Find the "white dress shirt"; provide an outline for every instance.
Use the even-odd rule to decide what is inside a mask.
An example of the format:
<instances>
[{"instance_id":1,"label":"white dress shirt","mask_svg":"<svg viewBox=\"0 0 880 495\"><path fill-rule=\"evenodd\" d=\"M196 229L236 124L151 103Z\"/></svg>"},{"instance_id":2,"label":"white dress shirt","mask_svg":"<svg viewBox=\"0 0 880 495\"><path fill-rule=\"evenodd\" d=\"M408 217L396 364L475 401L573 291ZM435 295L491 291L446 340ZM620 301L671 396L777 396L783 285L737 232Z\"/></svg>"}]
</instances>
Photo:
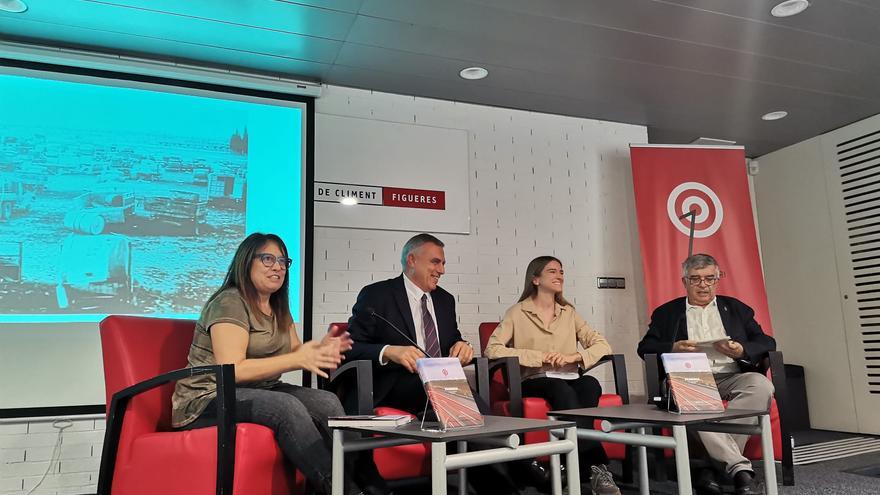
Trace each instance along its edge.
<instances>
[{"instance_id":1,"label":"white dress shirt","mask_svg":"<svg viewBox=\"0 0 880 495\"><path fill-rule=\"evenodd\" d=\"M439 340L439 331L431 294L422 290L404 274L403 278L409 304L415 328L416 343L423 349L427 348L425 340L425 333L421 307L421 301L422 295L427 295L426 305L429 313L434 322ZM381 349L379 356L379 361L381 365L387 365L387 360L383 357L388 344Z\"/></svg>"},{"instance_id":2,"label":"white dress shirt","mask_svg":"<svg viewBox=\"0 0 880 495\"><path fill-rule=\"evenodd\" d=\"M689 340L700 342L719 339L727 337L721 318L717 303L717 297L713 299L707 306L703 307L691 304L686 299L686 316ZM712 347L706 351L713 373L736 373L740 371L739 367L733 359L719 352Z\"/></svg>"}]
</instances>

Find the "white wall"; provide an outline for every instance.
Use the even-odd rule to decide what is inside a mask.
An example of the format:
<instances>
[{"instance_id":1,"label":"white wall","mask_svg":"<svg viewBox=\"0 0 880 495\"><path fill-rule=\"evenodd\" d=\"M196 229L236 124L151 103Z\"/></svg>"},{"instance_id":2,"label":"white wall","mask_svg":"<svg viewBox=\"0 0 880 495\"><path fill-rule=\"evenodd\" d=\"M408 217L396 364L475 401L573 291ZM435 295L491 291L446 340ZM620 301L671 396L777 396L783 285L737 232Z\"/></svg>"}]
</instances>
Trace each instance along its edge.
<instances>
[{"instance_id":1,"label":"white wall","mask_svg":"<svg viewBox=\"0 0 880 495\"><path fill-rule=\"evenodd\" d=\"M48 470L48 475L34 494L60 495L91 493L96 492L99 465L105 426L104 420L99 417L82 417L73 419L63 431L61 444L55 449L58 438L58 429L54 427L52 418L25 419L0 423L0 494L25 494L34 488ZM50 462L54 452L56 462Z\"/></svg>"},{"instance_id":2,"label":"white wall","mask_svg":"<svg viewBox=\"0 0 880 495\"><path fill-rule=\"evenodd\" d=\"M316 106L319 113L468 130L469 135L471 227L470 235L443 235L448 263L441 285L456 296L460 327L465 337L478 347L477 327L481 321L497 321L521 292L525 265L536 255L553 254L563 261L566 271L566 294L586 320L607 337L615 351L626 353L631 394L643 395L642 364L634 352L646 322L628 144L648 142L645 127L503 109L328 86ZM399 275L399 251L412 232L319 228L315 231L314 335L321 336L330 322L347 320L359 289L370 282ZM22 421L0 426L0 493L22 493L46 467L43 453L33 462L27 455L28 444L43 449L48 439L45 422ZM55 466L47 488L36 493L78 493L94 489L104 423L92 421L87 460L78 464L64 458ZM626 290L596 290L595 277L602 275L627 277ZM596 375L609 391L613 387L610 366L602 366ZM69 466L92 466L75 477L65 477ZM425 169L425 177L444 172Z\"/></svg>"},{"instance_id":3,"label":"white wall","mask_svg":"<svg viewBox=\"0 0 880 495\"><path fill-rule=\"evenodd\" d=\"M845 431L858 431L847 351L844 318L840 302L841 287L839 283L825 168L832 165L824 163L821 135L759 158L760 172L754 179L767 293L777 341L787 363L804 365L809 410L812 428Z\"/></svg>"},{"instance_id":4,"label":"white wall","mask_svg":"<svg viewBox=\"0 0 880 495\"><path fill-rule=\"evenodd\" d=\"M647 135L644 127L372 92L330 86L316 103L318 113L468 130L470 165L471 235L440 235L446 244L447 270L439 284L456 296L460 327L464 336L478 349L478 323L497 320L522 292L525 265L537 255L552 254L562 259L566 273L566 294L586 320L607 337L615 350L627 353L631 392L643 393L641 362L635 353L645 310L637 301L635 287L642 284L632 198L632 186L628 143L646 143ZM346 321L361 286L400 274L399 250L413 232L318 228L315 233L315 301L313 318L315 335L322 335L330 322ZM602 275L626 276L627 290L597 290L595 277ZM612 387L611 374L603 369L596 376ZM425 178L444 171L424 169ZM321 157L316 155L316 167L320 167ZM430 233L431 225L422 228Z\"/></svg>"}]
</instances>

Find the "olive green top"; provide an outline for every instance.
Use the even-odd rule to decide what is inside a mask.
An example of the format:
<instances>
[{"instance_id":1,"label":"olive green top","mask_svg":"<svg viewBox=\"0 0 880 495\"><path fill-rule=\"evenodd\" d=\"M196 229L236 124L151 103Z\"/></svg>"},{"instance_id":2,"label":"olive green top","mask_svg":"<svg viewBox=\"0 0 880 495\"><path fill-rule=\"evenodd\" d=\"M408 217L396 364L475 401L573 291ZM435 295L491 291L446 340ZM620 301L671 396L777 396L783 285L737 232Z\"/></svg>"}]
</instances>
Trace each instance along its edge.
<instances>
[{"instance_id":1,"label":"olive green top","mask_svg":"<svg viewBox=\"0 0 880 495\"><path fill-rule=\"evenodd\" d=\"M249 334L246 355L248 359L270 357L290 352L291 347L289 329L278 329L276 318L252 314L243 298L235 288L231 288L219 294L204 307L195 328L192 342L188 356L188 366L217 365L213 351L210 330L215 323L231 323L247 330ZM172 426L178 428L194 422L216 395L216 381L214 375L199 375L179 380L176 384L172 399ZM278 383L281 375L279 374L264 380L237 385L258 388L268 388Z\"/></svg>"}]
</instances>

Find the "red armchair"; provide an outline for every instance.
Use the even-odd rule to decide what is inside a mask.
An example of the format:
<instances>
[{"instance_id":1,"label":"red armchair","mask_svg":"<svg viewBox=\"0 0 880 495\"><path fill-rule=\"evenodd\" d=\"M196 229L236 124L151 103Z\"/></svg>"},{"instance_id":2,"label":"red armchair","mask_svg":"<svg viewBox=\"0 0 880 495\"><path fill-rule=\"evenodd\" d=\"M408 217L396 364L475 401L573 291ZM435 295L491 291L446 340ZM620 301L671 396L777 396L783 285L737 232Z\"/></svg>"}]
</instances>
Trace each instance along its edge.
<instances>
[{"instance_id":1,"label":"red armchair","mask_svg":"<svg viewBox=\"0 0 880 495\"><path fill-rule=\"evenodd\" d=\"M782 351L771 351L761 364L761 371L769 374L775 390L770 409L770 416L773 441L774 457L777 461L781 462L783 485L788 486L794 486L794 475L791 437L787 423L785 419L787 411L785 398L787 393L786 378ZM662 378L664 374L662 365L656 354L645 354L646 389L649 399L662 397ZM744 452L745 457L751 460L762 460L761 437L757 435L750 438L745 447ZM667 452L665 456L670 457L672 452Z\"/></svg>"},{"instance_id":2,"label":"red armchair","mask_svg":"<svg viewBox=\"0 0 880 495\"><path fill-rule=\"evenodd\" d=\"M492 361L488 366L490 377L489 383L490 403L494 414L539 419L546 419L550 406L543 398L531 397L522 397L520 387L520 370L517 358L505 358ZM599 401L599 407L611 407L630 403L624 356L620 354L604 356L595 366L610 362L613 366L616 394L603 394ZM631 476L632 469L629 450L626 445L603 442L603 446L609 458L623 461L624 480L628 480ZM495 322L482 322L479 327L481 353L485 352L489 338L499 323ZM548 441L547 432L531 432L524 435L524 443L532 443ZM598 429L600 421L596 421L594 427Z\"/></svg>"},{"instance_id":3,"label":"red armchair","mask_svg":"<svg viewBox=\"0 0 880 495\"><path fill-rule=\"evenodd\" d=\"M286 464L271 429L261 425L235 422L234 407L235 386L233 365L221 365L187 368L187 356L195 325L195 321L125 316L108 316L100 324L107 402L107 425L99 474L98 493L103 495L113 493L129 495L194 495L214 493L228 495L285 495L304 492L305 480L299 472L294 473ZM188 376L209 373L216 375L218 386L218 426L174 432L170 426L171 398L175 381Z\"/></svg>"}]
</instances>

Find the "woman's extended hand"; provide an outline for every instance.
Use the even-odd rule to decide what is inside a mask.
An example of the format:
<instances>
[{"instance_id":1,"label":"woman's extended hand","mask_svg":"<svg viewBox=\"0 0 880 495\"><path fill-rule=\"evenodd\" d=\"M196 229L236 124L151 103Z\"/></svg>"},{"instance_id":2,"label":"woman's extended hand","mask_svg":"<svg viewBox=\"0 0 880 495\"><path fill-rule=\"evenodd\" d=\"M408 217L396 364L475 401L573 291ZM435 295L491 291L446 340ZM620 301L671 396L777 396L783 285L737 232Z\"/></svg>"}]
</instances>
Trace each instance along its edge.
<instances>
[{"instance_id":1,"label":"woman's extended hand","mask_svg":"<svg viewBox=\"0 0 880 495\"><path fill-rule=\"evenodd\" d=\"M353 342L351 338L350 333L335 325L332 325L327 334L322 338L321 343L323 345L329 345L338 346L341 361L344 358L343 354L352 348Z\"/></svg>"},{"instance_id":2,"label":"woman's extended hand","mask_svg":"<svg viewBox=\"0 0 880 495\"><path fill-rule=\"evenodd\" d=\"M309 341L304 343L295 351L291 355L296 361L297 367L314 373L324 378L328 378L328 374L322 370L335 370L338 366L342 359L340 351L341 340L337 337L332 337L328 342L320 341Z\"/></svg>"}]
</instances>

